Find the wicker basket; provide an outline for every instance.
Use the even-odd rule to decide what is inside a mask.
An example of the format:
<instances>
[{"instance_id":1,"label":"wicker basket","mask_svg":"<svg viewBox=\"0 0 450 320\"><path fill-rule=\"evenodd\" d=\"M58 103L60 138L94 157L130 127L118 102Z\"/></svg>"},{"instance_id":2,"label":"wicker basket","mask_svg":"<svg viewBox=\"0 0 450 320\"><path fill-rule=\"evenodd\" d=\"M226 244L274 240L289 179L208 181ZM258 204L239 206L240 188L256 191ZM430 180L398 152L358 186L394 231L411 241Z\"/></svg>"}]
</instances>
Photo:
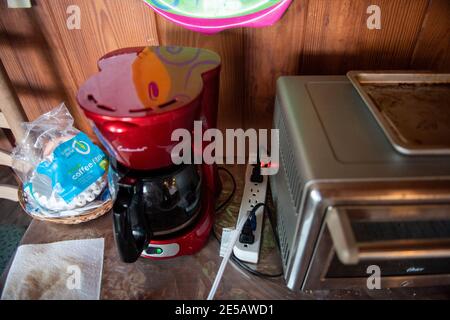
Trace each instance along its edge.
<instances>
[{"instance_id":1,"label":"wicker basket","mask_svg":"<svg viewBox=\"0 0 450 320\"><path fill-rule=\"evenodd\" d=\"M19 202L23 210L29 215L33 218L38 220L50 222L54 223L72 225L87 222L100 217L107 213L111 210L113 205L113 201L109 200L100 207L92 210L88 212L81 215L65 217L57 218L51 218L34 215L26 210L26 197L23 191L23 189L21 185L18 192Z\"/></svg>"}]
</instances>

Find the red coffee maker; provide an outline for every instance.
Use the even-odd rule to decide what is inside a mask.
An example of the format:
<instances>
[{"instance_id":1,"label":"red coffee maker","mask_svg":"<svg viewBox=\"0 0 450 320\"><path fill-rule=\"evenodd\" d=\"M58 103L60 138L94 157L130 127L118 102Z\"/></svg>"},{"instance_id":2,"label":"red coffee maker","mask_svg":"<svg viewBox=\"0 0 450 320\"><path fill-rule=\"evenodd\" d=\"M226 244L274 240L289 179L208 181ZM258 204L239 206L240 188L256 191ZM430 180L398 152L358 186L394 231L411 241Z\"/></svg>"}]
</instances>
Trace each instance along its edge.
<instances>
[{"instance_id":1,"label":"red coffee maker","mask_svg":"<svg viewBox=\"0 0 450 320\"><path fill-rule=\"evenodd\" d=\"M100 59L98 64L100 72L89 79L80 88L76 98L111 157L111 162L120 177L115 204L113 210L116 243L122 260L126 262L135 262L140 256L156 259L162 259L195 253L205 245L213 225L215 200L221 188L216 166L211 165L172 164L171 150L178 142L171 140L172 132L177 129L186 129L193 133L194 121L202 121L203 130L216 127L220 69L220 58L216 53L203 49L180 47L146 47L121 49L110 53ZM204 150L192 150L194 154Z\"/></svg>"}]
</instances>

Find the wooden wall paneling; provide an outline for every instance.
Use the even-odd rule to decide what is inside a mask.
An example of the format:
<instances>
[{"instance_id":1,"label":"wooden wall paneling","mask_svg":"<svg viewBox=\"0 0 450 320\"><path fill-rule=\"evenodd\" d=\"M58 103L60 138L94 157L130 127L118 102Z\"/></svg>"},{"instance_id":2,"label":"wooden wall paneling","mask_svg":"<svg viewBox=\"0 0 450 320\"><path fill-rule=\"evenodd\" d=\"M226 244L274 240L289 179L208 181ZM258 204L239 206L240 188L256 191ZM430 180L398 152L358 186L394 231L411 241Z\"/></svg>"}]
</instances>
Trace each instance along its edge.
<instances>
[{"instance_id":1,"label":"wooden wall paneling","mask_svg":"<svg viewBox=\"0 0 450 320\"><path fill-rule=\"evenodd\" d=\"M10 141L6 135L4 130L2 128L0 131L0 151L4 151L11 152L13 148L13 147Z\"/></svg>"},{"instance_id":2,"label":"wooden wall paneling","mask_svg":"<svg viewBox=\"0 0 450 320\"><path fill-rule=\"evenodd\" d=\"M97 60L106 53L124 47L152 45L159 45L153 13L141 0L118 1L114 0L61 0L57 1L47 0L41 0L51 14L55 28L63 41L65 53L76 83L79 85L98 71L97 66ZM66 9L72 5L80 6L81 16L81 30L69 30L66 25L67 16Z\"/></svg>"},{"instance_id":3,"label":"wooden wall paneling","mask_svg":"<svg viewBox=\"0 0 450 320\"><path fill-rule=\"evenodd\" d=\"M220 96L219 109L218 115L219 121L218 126L220 129L231 128L241 128L243 125L243 119L245 104L244 94L245 92L245 46L244 48L245 38L244 33L242 29L234 29L225 31L215 35L203 35L183 28L157 15L157 24L159 37L161 45L172 45L198 47L209 49L219 53L222 59L222 66Z\"/></svg>"},{"instance_id":4,"label":"wooden wall paneling","mask_svg":"<svg viewBox=\"0 0 450 320\"><path fill-rule=\"evenodd\" d=\"M6 1L0 1L0 56L17 91L28 118L33 119L62 101L66 101L81 129L90 130L75 101L75 95L80 84L97 71L97 59L107 52L122 47L144 45L184 45L208 48L218 52L222 56L223 64L219 114L219 128L248 127L271 127L276 80L280 75L299 74L342 74L352 69L402 69L413 68L449 71L450 67L449 28L449 0L295 0L286 14L275 26L258 29L232 29L216 35L206 36L189 31L158 16L140 0L35 0L32 9L6 9ZM382 12L382 30L368 30L366 26L367 7L372 4L380 5ZM68 5L78 5L81 9L81 30L67 30L66 21L68 16L66 12Z\"/></svg>"},{"instance_id":5,"label":"wooden wall paneling","mask_svg":"<svg viewBox=\"0 0 450 320\"><path fill-rule=\"evenodd\" d=\"M28 119L32 120L40 115L52 107L55 106L66 99L66 95L60 81L61 76L57 67L54 63L53 57L53 52L41 31L41 24L38 18L40 7L34 7L31 9L6 9L6 2L1 1L0 6L0 56L10 79L14 87Z\"/></svg>"},{"instance_id":6,"label":"wooden wall paneling","mask_svg":"<svg viewBox=\"0 0 450 320\"><path fill-rule=\"evenodd\" d=\"M446 0L431 0L420 35L416 44L410 67L414 69L429 69L441 72L450 72L450 1Z\"/></svg>"},{"instance_id":7,"label":"wooden wall paneling","mask_svg":"<svg viewBox=\"0 0 450 320\"><path fill-rule=\"evenodd\" d=\"M81 130L92 136L94 135L91 128L86 119L76 106L77 105L75 95L77 85L72 74L71 66L67 58L65 48L65 44L60 35L59 28L55 24L52 13L48 6L46 1L41 0L33 5L34 15L33 19L37 20L38 22L39 29L46 41L47 45L49 48L49 56L55 69L58 73L56 79L60 88L64 93L64 100L62 100L70 111L75 121L75 125ZM49 110L55 105L47 105L45 112Z\"/></svg>"},{"instance_id":8,"label":"wooden wall paneling","mask_svg":"<svg viewBox=\"0 0 450 320\"><path fill-rule=\"evenodd\" d=\"M274 108L276 88L276 82L279 77L285 75L295 75L299 73L300 69L300 63L303 51L304 41L304 35L308 3L308 0L295 0L279 22L272 26L258 29L245 29L246 36L245 51L245 89L246 106L244 116L244 127L249 128L272 128L273 108Z\"/></svg>"},{"instance_id":9,"label":"wooden wall paneling","mask_svg":"<svg viewBox=\"0 0 450 320\"><path fill-rule=\"evenodd\" d=\"M409 67L410 58L414 50L414 46L422 26L429 0L413 0L409 1L399 0L363 0L359 1L345 0L313 0L309 1L305 38L305 46L301 71L305 74L343 74L352 69L405 69ZM366 9L373 4L378 5L381 9L381 30L369 30L366 25L368 16Z\"/></svg>"},{"instance_id":10,"label":"wooden wall paneling","mask_svg":"<svg viewBox=\"0 0 450 320\"><path fill-rule=\"evenodd\" d=\"M97 59L109 51L124 47L158 45L154 14L141 0L122 1L112 0L62 0L58 1L46 0L36 0L32 9L7 9L3 1L0 16L1 57L23 105L28 118L32 120L64 100L74 117L79 128L92 134L91 129L77 105L75 98L78 88L86 79L97 71ZM78 5L81 10L81 30L68 30L66 23L68 17L67 8L71 5Z\"/></svg>"},{"instance_id":11,"label":"wooden wall paneling","mask_svg":"<svg viewBox=\"0 0 450 320\"><path fill-rule=\"evenodd\" d=\"M67 76L71 78L72 84L69 91L71 99L71 112L79 118L78 125L82 122L84 131L90 132L90 128L87 124L83 115L77 104L75 99L79 86L91 76L98 71L97 62L99 58L110 51L125 47L153 45L158 45L154 13L140 0L123 1L111 0L60 0L56 2L51 0L41 0L42 4L51 17L53 30L49 30L48 37L57 35L60 40L59 46L69 70ZM79 6L81 14L81 29L69 30L66 25L68 15L66 11L69 6L74 4Z\"/></svg>"}]
</instances>

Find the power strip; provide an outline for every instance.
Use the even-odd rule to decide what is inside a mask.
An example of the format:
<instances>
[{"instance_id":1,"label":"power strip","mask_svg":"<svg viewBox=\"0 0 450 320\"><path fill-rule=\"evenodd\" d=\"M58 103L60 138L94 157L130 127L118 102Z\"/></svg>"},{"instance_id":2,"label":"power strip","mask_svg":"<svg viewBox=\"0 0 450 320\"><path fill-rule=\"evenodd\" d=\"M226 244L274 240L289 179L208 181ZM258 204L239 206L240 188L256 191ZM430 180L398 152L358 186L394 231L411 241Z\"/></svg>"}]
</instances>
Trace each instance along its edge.
<instances>
[{"instance_id":1,"label":"power strip","mask_svg":"<svg viewBox=\"0 0 450 320\"><path fill-rule=\"evenodd\" d=\"M252 165L248 165L246 171L245 180L245 184L238 220L237 224L244 218L248 216L248 212L252 210L255 205L259 203L265 203L266 198L268 177L263 175L263 181L260 183L255 183L251 182L252 171L254 166ZM260 247L261 245L261 237L264 214L264 207L260 207L256 212L256 220L257 222L256 229L253 233L255 238L253 244L245 244L240 242L239 239L233 249L234 255L240 260L251 263L258 263Z\"/></svg>"}]
</instances>

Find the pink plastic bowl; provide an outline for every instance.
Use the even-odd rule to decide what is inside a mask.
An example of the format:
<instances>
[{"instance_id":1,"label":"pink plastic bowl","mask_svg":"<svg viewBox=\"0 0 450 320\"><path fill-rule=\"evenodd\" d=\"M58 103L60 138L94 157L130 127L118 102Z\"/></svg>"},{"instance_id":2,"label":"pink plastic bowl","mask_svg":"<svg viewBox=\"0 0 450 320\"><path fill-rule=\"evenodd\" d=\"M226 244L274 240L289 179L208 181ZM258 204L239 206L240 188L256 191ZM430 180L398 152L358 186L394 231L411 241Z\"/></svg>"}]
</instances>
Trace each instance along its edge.
<instances>
[{"instance_id":1,"label":"pink plastic bowl","mask_svg":"<svg viewBox=\"0 0 450 320\"><path fill-rule=\"evenodd\" d=\"M212 34L220 32L226 29L240 27L263 27L272 25L279 20L288 8L292 1L293 0L284 0L276 5L252 14L231 18L217 19L195 18L173 14L163 10L146 2L144 2L156 12L165 18L190 30L207 34Z\"/></svg>"}]
</instances>

